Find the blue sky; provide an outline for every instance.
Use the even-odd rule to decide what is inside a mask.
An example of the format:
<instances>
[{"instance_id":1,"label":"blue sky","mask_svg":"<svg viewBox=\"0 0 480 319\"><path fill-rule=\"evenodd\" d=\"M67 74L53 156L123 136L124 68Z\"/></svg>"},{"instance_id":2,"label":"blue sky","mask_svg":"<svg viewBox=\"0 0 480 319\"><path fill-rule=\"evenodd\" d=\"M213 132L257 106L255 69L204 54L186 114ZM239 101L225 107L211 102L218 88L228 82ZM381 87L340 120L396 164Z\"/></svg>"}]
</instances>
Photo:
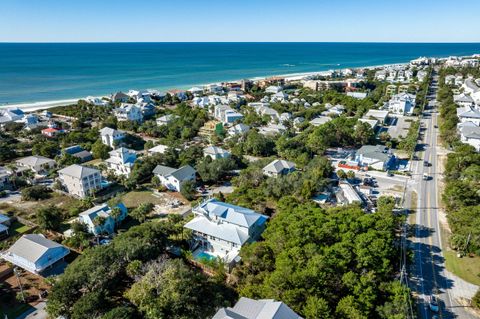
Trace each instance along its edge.
<instances>
[{"instance_id":1,"label":"blue sky","mask_svg":"<svg viewBox=\"0 0 480 319\"><path fill-rule=\"evenodd\" d=\"M479 0L343 0L339 1L325 0L244 0L238 1L216 0L29 0L1 0L2 12L0 16L0 42L94 42L123 41L129 42L158 41L229 41L233 42L254 41L383 42L480 42Z\"/></svg>"}]
</instances>

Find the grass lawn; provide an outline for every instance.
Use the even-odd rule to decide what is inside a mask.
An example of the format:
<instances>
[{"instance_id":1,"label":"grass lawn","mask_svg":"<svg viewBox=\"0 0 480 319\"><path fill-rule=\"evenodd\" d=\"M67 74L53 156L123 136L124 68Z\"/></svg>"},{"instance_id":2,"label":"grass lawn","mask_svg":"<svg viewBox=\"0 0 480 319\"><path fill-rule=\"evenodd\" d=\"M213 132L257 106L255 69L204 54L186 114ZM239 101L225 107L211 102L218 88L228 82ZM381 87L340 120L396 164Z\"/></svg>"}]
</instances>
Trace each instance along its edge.
<instances>
[{"instance_id":1,"label":"grass lawn","mask_svg":"<svg viewBox=\"0 0 480 319\"><path fill-rule=\"evenodd\" d=\"M473 257L469 257L467 256L460 258L457 257L457 251L445 251L444 254L446 261L446 268L450 271L466 281L476 285L480 285L480 257L477 256Z\"/></svg>"},{"instance_id":2,"label":"grass lawn","mask_svg":"<svg viewBox=\"0 0 480 319\"><path fill-rule=\"evenodd\" d=\"M476 285L480 285L480 256L471 257L467 256L461 258L457 257L457 251L451 250L448 245L449 233L441 226L442 238L442 244L444 253L446 268L449 271L466 281Z\"/></svg>"},{"instance_id":3,"label":"grass lawn","mask_svg":"<svg viewBox=\"0 0 480 319\"><path fill-rule=\"evenodd\" d=\"M103 162L102 159L94 159L90 161L84 163L84 165L93 166L97 166Z\"/></svg>"},{"instance_id":4,"label":"grass lawn","mask_svg":"<svg viewBox=\"0 0 480 319\"><path fill-rule=\"evenodd\" d=\"M17 221L14 221L10 227L12 234L22 234L27 232L30 228L30 227L21 223Z\"/></svg>"},{"instance_id":5,"label":"grass lawn","mask_svg":"<svg viewBox=\"0 0 480 319\"><path fill-rule=\"evenodd\" d=\"M152 192L147 190L142 190L144 191L132 191L122 196L122 200L126 207L130 209L130 208L134 208L138 207L141 203L146 203L151 202L149 203L161 205L165 203L164 199L154 196Z\"/></svg>"}]
</instances>

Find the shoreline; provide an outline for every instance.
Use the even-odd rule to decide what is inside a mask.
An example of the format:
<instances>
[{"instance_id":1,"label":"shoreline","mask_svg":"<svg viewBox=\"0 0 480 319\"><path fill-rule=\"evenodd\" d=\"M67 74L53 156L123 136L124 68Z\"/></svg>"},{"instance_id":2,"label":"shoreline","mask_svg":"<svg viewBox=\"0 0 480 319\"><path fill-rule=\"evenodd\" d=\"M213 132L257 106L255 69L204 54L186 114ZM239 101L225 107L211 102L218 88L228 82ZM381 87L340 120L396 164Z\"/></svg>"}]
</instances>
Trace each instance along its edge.
<instances>
[{"instance_id":1,"label":"shoreline","mask_svg":"<svg viewBox=\"0 0 480 319\"><path fill-rule=\"evenodd\" d=\"M399 62L397 63L393 63L377 65L350 67L337 68L329 70L306 72L289 73L285 74L269 75L248 78L248 80L256 81L265 79L271 77L283 77L286 79L295 80L299 80L305 77L315 75L324 75L332 71L335 71L349 69L370 69L383 68L393 66L400 66L409 64L409 62ZM60 106L64 106L77 103L78 100L86 98L84 96L79 98L34 102L26 102L0 105L0 109L5 108L18 108L26 113L49 109ZM223 82L232 82L239 81L239 78L234 80L222 80L215 82L193 85L189 87L202 87L211 84L215 84ZM176 89L189 90L184 86L178 86ZM93 96L99 98L104 97L109 95L102 95L100 96ZM166 91L171 90L175 88L164 90Z\"/></svg>"}]
</instances>

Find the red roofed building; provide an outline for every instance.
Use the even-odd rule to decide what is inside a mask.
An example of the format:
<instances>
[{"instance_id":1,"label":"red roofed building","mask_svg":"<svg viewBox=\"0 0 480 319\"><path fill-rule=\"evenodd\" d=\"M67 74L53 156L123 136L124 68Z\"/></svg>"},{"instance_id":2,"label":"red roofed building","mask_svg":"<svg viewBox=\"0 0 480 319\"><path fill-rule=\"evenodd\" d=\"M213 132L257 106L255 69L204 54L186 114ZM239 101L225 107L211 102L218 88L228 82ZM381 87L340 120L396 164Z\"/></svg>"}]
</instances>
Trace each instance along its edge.
<instances>
[{"instance_id":1,"label":"red roofed building","mask_svg":"<svg viewBox=\"0 0 480 319\"><path fill-rule=\"evenodd\" d=\"M51 138L56 136L59 132L60 133L64 131L54 128L46 128L41 131L42 134L46 136Z\"/></svg>"}]
</instances>

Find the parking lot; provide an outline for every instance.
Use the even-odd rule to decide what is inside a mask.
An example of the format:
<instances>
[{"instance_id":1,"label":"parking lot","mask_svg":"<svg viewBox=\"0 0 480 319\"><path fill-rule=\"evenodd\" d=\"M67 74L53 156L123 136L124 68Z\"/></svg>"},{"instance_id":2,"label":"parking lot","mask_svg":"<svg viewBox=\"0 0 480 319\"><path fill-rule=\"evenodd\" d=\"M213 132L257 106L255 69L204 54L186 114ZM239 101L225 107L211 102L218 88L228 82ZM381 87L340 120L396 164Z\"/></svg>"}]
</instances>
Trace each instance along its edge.
<instances>
[{"instance_id":1,"label":"parking lot","mask_svg":"<svg viewBox=\"0 0 480 319\"><path fill-rule=\"evenodd\" d=\"M400 136L405 137L407 134L408 130L410 127L412 122L416 119L415 117L401 116L396 116L395 118L391 120L391 123L387 130L388 134L393 138L399 138Z\"/></svg>"}]
</instances>

